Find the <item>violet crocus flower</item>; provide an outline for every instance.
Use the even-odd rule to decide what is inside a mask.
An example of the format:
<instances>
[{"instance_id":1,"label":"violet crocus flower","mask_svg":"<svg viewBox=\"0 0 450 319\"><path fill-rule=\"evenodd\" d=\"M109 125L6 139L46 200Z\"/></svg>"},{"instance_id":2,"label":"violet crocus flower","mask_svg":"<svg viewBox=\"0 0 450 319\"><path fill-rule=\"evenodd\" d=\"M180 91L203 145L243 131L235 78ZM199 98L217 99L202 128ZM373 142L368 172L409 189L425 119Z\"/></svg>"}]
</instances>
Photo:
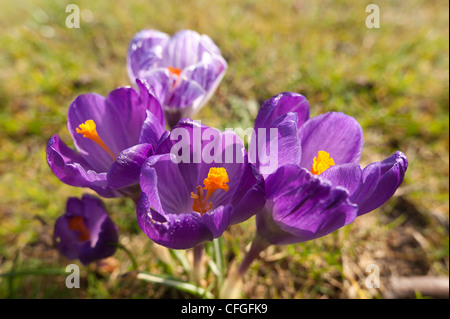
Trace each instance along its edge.
<instances>
[{"instance_id":1,"label":"violet crocus flower","mask_svg":"<svg viewBox=\"0 0 450 319\"><path fill-rule=\"evenodd\" d=\"M263 104L255 122L255 128L265 128L287 123L285 119L290 119L288 127L297 134L281 136L281 144L287 140L292 147L278 148L278 154L282 160L278 170L265 176L265 184L267 200L265 207L257 216L258 235L268 243L277 245L297 243L324 236L351 222L358 216L368 213L385 203L395 192L402 182L408 165L407 157L399 151L382 161L373 163L362 169L359 164L364 142L362 129L354 118L339 112L330 112L309 119L309 104L303 96L295 93L281 93ZM297 157L289 156L296 153Z\"/></svg>"},{"instance_id":2,"label":"violet crocus flower","mask_svg":"<svg viewBox=\"0 0 450 319\"><path fill-rule=\"evenodd\" d=\"M130 79L134 83L136 78L143 78L148 82L163 107L169 125L173 127L182 117L190 117L200 110L210 98L218 86L224 75L228 66L214 42L206 35L201 35L194 31L188 30L182 30L171 36L156 30L142 30L135 35L130 43L127 60L127 66Z\"/></svg>"},{"instance_id":3,"label":"violet crocus flower","mask_svg":"<svg viewBox=\"0 0 450 319\"><path fill-rule=\"evenodd\" d=\"M65 213L56 220L54 231L54 237L57 243L57 247L60 253L70 260L78 259L85 265L97 260L109 257L113 255L117 249L118 237L118 228L109 217L101 200L90 195L84 194L81 199L73 197L68 199Z\"/></svg>"},{"instance_id":4,"label":"violet crocus flower","mask_svg":"<svg viewBox=\"0 0 450 319\"><path fill-rule=\"evenodd\" d=\"M258 142L261 131L277 127L278 149L274 151L278 157L278 168L263 174L265 179L266 201L265 207L256 215L257 232L250 249L236 271L229 274L221 293L222 298L236 297L243 275L253 260L258 257L259 253L271 245L282 245L298 243L322 237L350 223L358 216L368 213L385 203L395 192L402 182L408 165L406 156L398 151L381 162L375 162L362 169L359 164L363 146L363 131L355 119L342 113L330 112L309 119L309 104L305 97L296 93L285 92L272 97L263 104L256 118L250 150L267 147L270 141L269 133ZM257 157L256 164L260 170L263 165Z\"/></svg>"},{"instance_id":5,"label":"violet crocus flower","mask_svg":"<svg viewBox=\"0 0 450 319\"><path fill-rule=\"evenodd\" d=\"M73 101L68 110L68 129L73 139L77 152L69 148L56 134L50 138L47 145L47 162L54 173L60 180L69 185L80 187L88 187L94 190L103 197L111 197L124 196L139 197L132 192L137 187L140 168L149 155L153 154L157 142L165 129L165 121L163 112L159 102L150 92L145 82L137 79L139 93L130 87L122 87L114 90L106 98L94 93L82 94Z\"/></svg>"},{"instance_id":6,"label":"violet crocus flower","mask_svg":"<svg viewBox=\"0 0 450 319\"><path fill-rule=\"evenodd\" d=\"M183 119L171 131L167 131L162 138L155 155L151 156L142 166L140 178L141 196L137 209L137 216L140 227L147 236L157 243L169 248L180 249L192 248L204 242L220 236L231 225L247 220L264 206L264 182L254 165L250 163L243 143L235 133L230 131L221 132L189 119Z\"/></svg>"}]
</instances>

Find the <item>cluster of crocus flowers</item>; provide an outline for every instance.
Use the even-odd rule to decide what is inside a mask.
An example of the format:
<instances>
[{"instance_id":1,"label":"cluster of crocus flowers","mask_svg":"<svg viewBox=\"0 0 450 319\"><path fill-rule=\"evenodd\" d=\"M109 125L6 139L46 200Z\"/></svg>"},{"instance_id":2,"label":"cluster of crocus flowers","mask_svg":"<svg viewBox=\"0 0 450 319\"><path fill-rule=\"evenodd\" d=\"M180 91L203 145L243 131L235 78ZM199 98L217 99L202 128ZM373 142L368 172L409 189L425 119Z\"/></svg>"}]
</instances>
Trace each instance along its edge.
<instances>
[{"instance_id":1,"label":"cluster of crocus flowers","mask_svg":"<svg viewBox=\"0 0 450 319\"><path fill-rule=\"evenodd\" d=\"M79 95L69 107L67 124L76 149L69 148L56 134L47 143L47 161L54 174L63 182L72 186L90 188L103 197L128 196L136 203L137 222L144 233L156 243L172 249L196 249L205 243L221 236L231 226L247 220L255 215L257 231L250 250L237 270L225 286L234 286L230 281L242 276L254 258L267 246L294 244L322 237L352 222L357 217L374 210L391 198L403 180L408 163L405 155L398 151L385 159L362 168L359 164L363 148L363 131L355 119L343 113L330 112L310 118L310 105L303 95L291 92L281 93L264 102L255 121L253 134L248 153L243 142L234 132L227 130L223 132L190 119L208 100L217 88L228 66L214 42L207 36L188 30L181 30L172 37L156 30L145 30L136 34L129 47L127 62L129 76L137 88L121 87L114 90L106 97L93 93ZM66 213L57 220L54 233L60 252L69 259L79 259L84 264L113 255L117 246L118 238L117 228L107 214L101 200L85 194L82 199L69 198ZM267 150L276 161L268 163L261 158ZM230 290L226 288L223 296L229 296ZM166 131L166 120L171 128ZM275 139L277 148L271 148Z\"/></svg>"},{"instance_id":2,"label":"cluster of crocus flowers","mask_svg":"<svg viewBox=\"0 0 450 319\"><path fill-rule=\"evenodd\" d=\"M137 78L145 79L149 84L163 107L169 125L173 126L182 118L192 116L202 108L216 90L226 71L228 66L219 49L213 41L206 35L201 35L194 31L188 30L182 30L171 36L156 30L142 30L134 36L129 47L127 62L128 72L132 83Z\"/></svg>"}]
</instances>

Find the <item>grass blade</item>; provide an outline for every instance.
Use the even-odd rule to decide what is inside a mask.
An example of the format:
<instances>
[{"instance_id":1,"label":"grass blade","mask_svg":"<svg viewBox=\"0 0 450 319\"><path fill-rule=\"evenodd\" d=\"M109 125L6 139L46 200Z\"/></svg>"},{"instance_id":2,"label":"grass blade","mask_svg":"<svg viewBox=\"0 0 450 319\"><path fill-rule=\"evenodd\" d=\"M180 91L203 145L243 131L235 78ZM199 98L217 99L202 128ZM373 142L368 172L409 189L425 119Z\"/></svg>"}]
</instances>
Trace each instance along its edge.
<instances>
[{"instance_id":1,"label":"grass blade","mask_svg":"<svg viewBox=\"0 0 450 319\"><path fill-rule=\"evenodd\" d=\"M44 275L63 275L67 274L64 269L54 268L50 268L46 269L33 269L14 271L9 272L0 274L0 277L13 278L19 276L24 276L35 275L39 276Z\"/></svg>"},{"instance_id":2,"label":"grass blade","mask_svg":"<svg viewBox=\"0 0 450 319\"><path fill-rule=\"evenodd\" d=\"M147 272L138 272L137 278L149 282L159 284L166 286L175 288L179 290L184 291L203 298L209 299L213 299L215 297L211 293L202 288L190 283L177 280L166 276L151 274Z\"/></svg>"}]
</instances>

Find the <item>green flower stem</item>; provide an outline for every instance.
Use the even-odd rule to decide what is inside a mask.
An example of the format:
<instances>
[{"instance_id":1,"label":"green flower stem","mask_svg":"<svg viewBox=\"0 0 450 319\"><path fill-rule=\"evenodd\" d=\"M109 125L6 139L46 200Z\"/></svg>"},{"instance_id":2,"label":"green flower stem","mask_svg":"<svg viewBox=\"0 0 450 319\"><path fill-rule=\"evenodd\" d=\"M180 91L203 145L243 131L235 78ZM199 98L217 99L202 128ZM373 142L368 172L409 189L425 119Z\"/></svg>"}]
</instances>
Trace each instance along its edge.
<instances>
[{"instance_id":1,"label":"green flower stem","mask_svg":"<svg viewBox=\"0 0 450 319\"><path fill-rule=\"evenodd\" d=\"M258 257L260 253L267 248L270 244L264 239L257 234L252 243L250 249L238 267L234 264L232 264L223 285L220 290L219 297L225 299L235 299L240 297L243 281L243 276L253 261Z\"/></svg>"},{"instance_id":2,"label":"green flower stem","mask_svg":"<svg viewBox=\"0 0 450 319\"><path fill-rule=\"evenodd\" d=\"M258 257L260 253L270 246L270 244L264 239L257 234L252 243L250 249L242 261L237 270L238 274L242 277L249 267L254 260Z\"/></svg>"},{"instance_id":3,"label":"green flower stem","mask_svg":"<svg viewBox=\"0 0 450 319\"><path fill-rule=\"evenodd\" d=\"M192 277L192 281L197 282L202 278L203 278L205 271L205 267L203 261L203 253L205 248L205 244L200 244L193 248L193 260Z\"/></svg>"},{"instance_id":4,"label":"green flower stem","mask_svg":"<svg viewBox=\"0 0 450 319\"><path fill-rule=\"evenodd\" d=\"M133 255L126 247L119 243L111 243L111 245L113 245L120 249L122 249L128 256L132 264L132 270L137 270L138 266L137 262L134 256Z\"/></svg>"}]
</instances>

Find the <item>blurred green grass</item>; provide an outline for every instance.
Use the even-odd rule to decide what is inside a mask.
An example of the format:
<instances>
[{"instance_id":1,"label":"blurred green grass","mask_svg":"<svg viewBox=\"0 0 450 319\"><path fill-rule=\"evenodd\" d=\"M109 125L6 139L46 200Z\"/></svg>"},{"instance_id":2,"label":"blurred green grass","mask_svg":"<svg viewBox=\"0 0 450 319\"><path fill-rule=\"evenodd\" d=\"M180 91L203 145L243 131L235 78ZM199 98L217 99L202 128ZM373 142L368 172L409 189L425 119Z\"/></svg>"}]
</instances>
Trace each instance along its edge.
<instances>
[{"instance_id":1,"label":"blurred green grass","mask_svg":"<svg viewBox=\"0 0 450 319\"><path fill-rule=\"evenodd\" d=\"M220 48L230 66L222 83L208 104L196 117L208 125L221 128L252 127L259 104L279 92L292 91L304 94L310 102L312 116L329 111L342 111L356 118L364 129L365 145L361 164L379 161L399 149L408 156L409 166L404 183L389 203L340 231L321 239L299 245L271 248L266 259L254 263L246 276L244 297L309 298L381 297L379 291L350 290L363 275L348 271L348 265L361 265L361 253L374 252L368 257L381 263L389 259L396 265L396 250L422 258L393 268L386 267L384 273L448 275L449 131L449 21L447 1L377 1L381 14L381 29L368 29L365 25L367 1L259 1L253 0L187 1L61 1L26 0L18 2L1 2L0 18L0 274L14 269L33 269L66 266L57 257L50 240L54 221L64 210L66 197L82 195L83 190L64 185L52 174L45 161L45 143L56 132L70 145L71 139L66 129L66 108L79 93L94 92L105 95L118 86L130 85L126 70L126 55L129 41L135 33L144 28L153 28L172 34L180 29L192 29L210 36ZM10 279L0 278L0 297L18 297L43 298L102 297L107 298L190 297L176 291L138 282L97 278L87 269L83 288L76 291L65 289L63 276L32 276ZM154 254L153 245L138 228L132 203L120 199L107 201L108 209L121 230L121 241L127 243L143 269L164 274L166 267ZM251 241L254 219L232 228L224 235L226 262L243 257L245 246ZM75 2L81 9L81 28L67 29L65 6ZM409 244L391 244L406 234L423 237L427 245ZM119 252L116 256L125 271L129 264L126 254ZM379 257L381 249L388 252L385 258Z\"/></svg>"}]
</instances>

